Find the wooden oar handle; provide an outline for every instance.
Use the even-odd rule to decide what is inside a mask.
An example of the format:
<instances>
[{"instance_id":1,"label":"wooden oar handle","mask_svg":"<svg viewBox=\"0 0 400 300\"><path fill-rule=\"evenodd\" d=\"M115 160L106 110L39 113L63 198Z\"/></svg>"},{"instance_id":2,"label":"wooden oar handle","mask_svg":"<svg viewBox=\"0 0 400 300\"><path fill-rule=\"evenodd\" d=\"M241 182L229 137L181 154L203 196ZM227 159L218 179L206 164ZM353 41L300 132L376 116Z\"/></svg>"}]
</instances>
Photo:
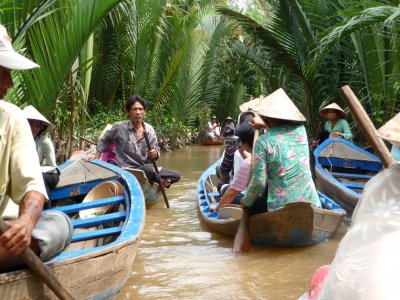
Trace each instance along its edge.
<instances>
[{"instance_id":1,"label":"wooden oar handle","mask_svg":"<svg viewBox=\"0 0 400 300\"><path fill-rule=\"evenodd\" d=\"M38 257L30 248L28 248L19 256L24 262L37 276L41 278L46 285L50 288L59 299L66 300L74 300L73 296L66 290L51 272L50 270ZM7 231L9 227L0 217L0 235Z\"/></svg>"},{"instance_id":2,"label":"wooden oar handle","mask_svg":"<svg viewBox=\"0 0 400 300\"><path fill-rule=\"evenodd\" d=\"M154 168L161 191L167 208L170 208L169 201L168 201L164 186L163 186L161 178L159 174L159 171L155 161L152 157L151 160ZM145 127L143 133L148 150L149 152L151 148L150 143L147 134ZM143 126L144 128L144 125Z\"/></svg>"},{"instance_id":3,"label":"wooden oar handle","mask_svg":"<svg viewBox=\"0 0 400 300\"><path fill-rule=\"evenodd\" d=\"M342 96L346 101L354 117L363 130L369 142L375 151L382 161L382 165L386 168L393 164L394 162L393 158L388 149L381 138L377 136L376 130L372 122L367 113L356 96L348 85L341 87L340 91Z\"/></svg>"}]
</instances>

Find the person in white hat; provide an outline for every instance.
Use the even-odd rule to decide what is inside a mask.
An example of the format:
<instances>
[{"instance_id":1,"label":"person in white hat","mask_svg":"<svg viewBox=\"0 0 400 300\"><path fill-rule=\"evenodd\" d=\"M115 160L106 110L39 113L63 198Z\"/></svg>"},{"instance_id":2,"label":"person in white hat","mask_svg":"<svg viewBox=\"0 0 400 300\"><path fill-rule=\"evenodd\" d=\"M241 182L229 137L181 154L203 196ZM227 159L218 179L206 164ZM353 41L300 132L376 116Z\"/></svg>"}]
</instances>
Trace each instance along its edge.
<instances>
[{"instance_id":1,"label":"person in white hat","mask_svg":"<svg viewBox=\"0 0 400 300\"><path fill-rule=\"evenodd\" d=\"M347 121L345 120L346 114L342 108L335 103L326 106L320 110L320 116L327 120L324 126L324 130L328 133L330 138L343 138L351 142L352 142L353 135L351 131L350 127ZM321 139L319 143L323 142Z\"/></svg>"},{"instance_id":2,"label":"person in white hat","mask_svg":"<svg viewBox=\"0 0 400 300\"><path fill-rule=\"evenodd\" d=\"M29 105L22 111L29 123L35 143L43 176L44 182L46 189L48 195L50 195L51 190L55 188L59 181L59 177L60 173L57 167L56 162L55 151L53 143L49 137L47 133L52 129L52 124L38 111L31 105ZM45 205L46 208L50 208L51 201L47 201Z\"/></svg>"},{"instance_id":3,"label":"person in white hat","mask_svg":"<svg viewBox=\"0 0 400 300\"><path fill-rule=\"evenodd\" d=\"M72 237L72 227L71 222L65 214L53 213L42 214L42 209L47 194L44 186L38 158L36 152L35 145L28 122L19 108L12 104L2 100L6 95L8 89L13 87L13 81L11 75L11 70L28 70L39 66L15 51L12 46L11 41L4 26L0 25L0 138L0 218L7 218L4 212L10 203L10 199L19 206L19 212L16 219L7 221L9 229L0 235L0 270L6 270L22 264L18 257L28 246L44 260L48 260L63 250Z\"/></svg>"},{"instance_id":4,"label":"person in white hat","mask_svg":"<svg viewBox=\"0 0 400 300\"><path fill-rule=\"evenodd\" d=\"M259 104L254 105L252 109L262 120L268 129L256 142L254 149L254 161L253 174L242 203L245 207L250 207L250 213L254 214L268 211L272 211L284 206L287 202L306 201L317 207L322 207L313 181L309 163L309 149L307 136L305 128L302 124L306 119L282 89L278 90L268 96ZM267 200L262 196L267 195Z\"/></svg>"}]
</instances>

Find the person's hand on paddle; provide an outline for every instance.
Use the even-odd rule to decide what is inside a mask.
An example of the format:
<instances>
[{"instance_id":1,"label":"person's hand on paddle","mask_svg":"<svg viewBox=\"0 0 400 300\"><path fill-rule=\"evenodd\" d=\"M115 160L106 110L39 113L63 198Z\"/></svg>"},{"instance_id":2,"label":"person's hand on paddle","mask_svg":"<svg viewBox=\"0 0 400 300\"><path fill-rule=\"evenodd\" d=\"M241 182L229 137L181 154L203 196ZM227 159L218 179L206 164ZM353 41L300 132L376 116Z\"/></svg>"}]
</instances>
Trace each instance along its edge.
<instances>
[{"instance_id":1,"label":"person's hand on paddle","mask_svg":"<svg viewBox=\"0 0 400 300\"><path fill-rule=\"evenodd\" d=\"M148 152L148 158L154 160L158 157L158 153L156 149L150 149Z\"/></svg>"},{"instance_id":2,"label":"person's hand on paddle","mask_svg":"<svg viewBox=\"0 0 400 300\"><path fill-rule=\"evenodd\" d=\"M0 236L0 245L10 253L14 255L19 255L30 246L31 242L31 236L34 225L31 220L27 217L20 217L19 219L11 221L5 221L10 227L5 233Z\"/></svg>"}]
</instances>

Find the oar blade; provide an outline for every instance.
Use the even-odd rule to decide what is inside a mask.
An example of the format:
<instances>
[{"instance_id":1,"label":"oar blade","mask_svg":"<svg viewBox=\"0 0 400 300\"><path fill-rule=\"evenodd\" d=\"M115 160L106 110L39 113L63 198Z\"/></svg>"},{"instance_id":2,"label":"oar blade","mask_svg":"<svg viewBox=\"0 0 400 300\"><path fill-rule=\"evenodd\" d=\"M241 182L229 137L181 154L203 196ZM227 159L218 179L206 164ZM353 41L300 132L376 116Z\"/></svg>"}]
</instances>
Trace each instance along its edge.
<instances>
[{"instance_id":1,"label":"oar blade","mask_svg":"<svg viewBox=\"0 0 400 300\"><path fill-rule=\"evenodd\" d=\"M251 248L250 239L250 226L249 211L247 208L243 210L242 218L235 236L233 246L233 252L236 253L250 252Z\"/></svg>"}]
</instances>

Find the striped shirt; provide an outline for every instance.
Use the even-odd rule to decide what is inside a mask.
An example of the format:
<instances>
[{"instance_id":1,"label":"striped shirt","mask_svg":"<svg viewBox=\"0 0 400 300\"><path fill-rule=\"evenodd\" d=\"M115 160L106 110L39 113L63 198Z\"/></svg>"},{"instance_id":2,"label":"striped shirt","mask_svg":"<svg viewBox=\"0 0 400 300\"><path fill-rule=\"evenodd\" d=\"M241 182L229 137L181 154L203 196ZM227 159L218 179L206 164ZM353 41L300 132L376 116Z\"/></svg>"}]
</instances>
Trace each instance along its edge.
<instances>
[{"instance_id":1,"label":"striped shirt","mask_svg":"<svg viewBox=\"0 0 400 300\"><path fill-rule=\"evenodd\" d=\"M238 171L234 175L233 181L232 182L230 186L230 188L234 189L238 191L243 192L245 191L248 185L249 181L250 171L251 161L251 157L245 159L241 165Z\"/></svg>"}]
</instances>

